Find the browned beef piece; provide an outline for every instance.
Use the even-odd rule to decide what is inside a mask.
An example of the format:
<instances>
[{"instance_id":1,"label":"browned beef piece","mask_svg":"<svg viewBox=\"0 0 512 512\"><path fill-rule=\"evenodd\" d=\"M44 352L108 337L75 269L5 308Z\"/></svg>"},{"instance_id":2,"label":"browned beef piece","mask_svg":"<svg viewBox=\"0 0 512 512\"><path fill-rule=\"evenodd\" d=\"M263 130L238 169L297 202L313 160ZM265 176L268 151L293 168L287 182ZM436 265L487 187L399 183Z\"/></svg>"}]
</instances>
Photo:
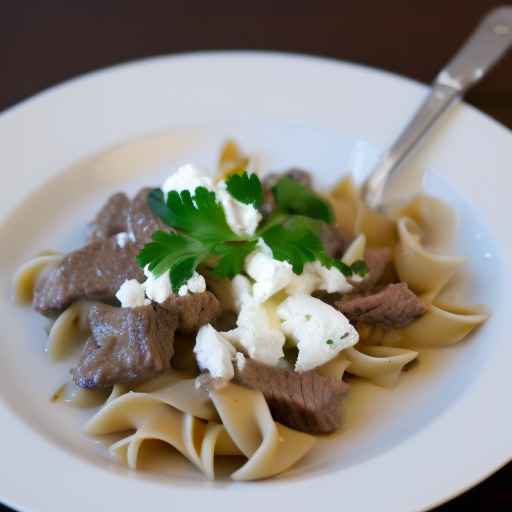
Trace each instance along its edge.
<instances>
[{"instance_id":1,"label":"browned beef piece","mask_svg":"<svg viewBox=\"0 0 512 512\"><path fill-rule=\"evenodd\" d=\"M339 427L341 420L341 400L346 392L348 386L342 381L320 375L313 371L300 373L289 370L267 366L247 358L244 365L236 370L236 379L238 383L247 387L261 391L264 395L275 420L297 430L312 433L331 433Z\"/></svg>"},{"instance_id":2,"label":"browned beef piece","mask_svg":"<svg viewBox=\"0 0 512 512\"><path fill-rule=\"evenodd\" d=\"M176 310L178 314L178 331L188 333L194 332L202 326L212 321L221 312L221 306L217 298L210 291L196 294L189 294L182 297L174 295L165 301L161 306L167 309Z\"/></svg>"},{"instance_id":3,"label":"browned beef piece","mask_svg":"<svg viewBox=\"0 0 512 512\"><path fill-rule=\"evenodd\" d=\"M292 168L282 173L271 173L264 178L262 183L264 195L261 210L263 214L268 215L275 209L275 201L271 189L281 177L286 176L291 178L299 182L308 188L312 188L312 179L310 173L304 170L297 168Z\"/></svg>"},{"instance_id":4,"label":"browned beef piece","mask_svg":"<svg viewBox=\"0 0 512 512\"><path fill-rule=\"evenodd\" d=\"M127 231L127 219L130 202L125 193L117 193L112 195L98 213L93 221L88 225L88 242L94 242L100 240L104 240L118 233Z\"/></svg>"},{"instance_id":5,"label":"browned beef piece","mask_svg":"<svg viewBox=\"0 0 512 512\"><path fill-rule=\"evenodd\" d=\"M393 328L404 327L426 312L426 307L408 287L406 283L389 284L379 291L345 296L340 300L335 303L335 307L346 316L352 322L361 322L370 325L375 325L387 328Z\"/></svg>"},{"instance_id":6,"label":"browned beef piece","mask_svg":"<svg viewBox=\"0 0 512 512\"><path fill-rule=\"evenodd\" d=\"M127 222L127 230L134 239L140 248L150 241L152 235L155 231L160 230L168 231L169 229L162 220L154 215L147 204L147 197L152 188L142 188L132 200L129 208Z\"/></svg>"},{"instance_id":7,"label":"browned beef piece","mask_svg":"<svg viewBox=\"0 0 512 512\"><path fill-rule=\"evenodd\" d=\"M362 282L356 283L352 282L355 291L360 292L368 291L374 288L381 280L392 258L391 249L384 247L382 248L367 248L364 254L364 259L368 267L369 273Z\"/></svg>"},{"instance_id":8,"label":"browned beef piece","mask_svg":"<svg viewBox=\"0 0 512 512\"><path fill-rule=\"evenodd\" d=\"M319 235L327 254L333 258L341 258L350 243L350 237L342 232L339 228L334 225L322 223Z\"/></svg>"},{"instance_id":9,"label":"browned beef piece","mask_svg":"<svg viewBox=\"0 0 512 512\"><path fill-rule=\"evenodd\" d=\"M71 372L75 383L82 388L104 388L119 384L132 384L149 379L170 368L171 358L174 352L174 336L178 321L178 315L176 310L162 308L155 304L134 308L120 308L102 304L93 304L89 310L88 317L91 334L84 347L79 363Z\"/></svg>"},{"instance_id":10,"label":"browned beef piece","mask_svg":"<svg viewBox=\"0 0 512 512\"><path fill-rule=\"evenodd\" d=\"M77 300L84 298L107 301L113 301L117 290L126 279L136 279L141 281L145 278L135 259L138 249L133 242L118 244L115 236L108 239L91 243L81 249L72 252L65 256L59 264L45 275L37 284L34 292L33 307L42 314L49 315L60 312Z\"/></svg>"}]
</instances>

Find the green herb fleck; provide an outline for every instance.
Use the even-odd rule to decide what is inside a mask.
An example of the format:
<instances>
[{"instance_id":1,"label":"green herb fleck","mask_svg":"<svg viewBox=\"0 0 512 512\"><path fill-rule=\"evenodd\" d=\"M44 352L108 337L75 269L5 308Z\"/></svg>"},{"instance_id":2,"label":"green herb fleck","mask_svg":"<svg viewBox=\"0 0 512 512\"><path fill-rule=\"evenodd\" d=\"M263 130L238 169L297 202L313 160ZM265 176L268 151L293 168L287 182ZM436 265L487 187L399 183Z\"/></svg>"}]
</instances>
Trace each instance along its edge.
<instances>
[{"instance_id":1,"label":"green herb fleck","mask_svg":"<svg viewBox=\"0 0 512 512\"><path fill-rule=\"evenodd\" d=\"M226 186L228 191L234 198L243 203L247 204L251 204L255 207L261 206L263 199L263 191L261 183L257 175L255 174L250 174L244 173L231 175L226 181Z\"/></svg>"},{"instance_id":2,"label":"green herb fleck","mask_svg":"<svg viewBox=\"0 0 512 512\"><path fill-rule=\"evenodd\" d=\"M334 340L330 339L329 338L326 342L327 345L332 345L334 344Z\"/></svg>"},{"instance_id":3,"label":"green herb fleck","mask_svg":"<svg viewBox=\"0 0 512 512\"><path fill-rule=\"evenodd\" d=\"M322 199L310 189L299 182L289 177L283 176L275 185L272 190L278 209L285 213L302 215L321 220L327 223L332 223L334 219L333 213L328 203Z\"/></svg>"},{"instance_id":4,"label":"green herb fleck","mask_svg":"<svg viewBox=\"0 0 512 512\"><path fill-rule=\"evenodd\" d=\"M351 268L352 272L362 277L366 277L369 271L368 267L365 261L363 260L357 260L352 264L350 268Z\"/></svg>"}]
</instances>

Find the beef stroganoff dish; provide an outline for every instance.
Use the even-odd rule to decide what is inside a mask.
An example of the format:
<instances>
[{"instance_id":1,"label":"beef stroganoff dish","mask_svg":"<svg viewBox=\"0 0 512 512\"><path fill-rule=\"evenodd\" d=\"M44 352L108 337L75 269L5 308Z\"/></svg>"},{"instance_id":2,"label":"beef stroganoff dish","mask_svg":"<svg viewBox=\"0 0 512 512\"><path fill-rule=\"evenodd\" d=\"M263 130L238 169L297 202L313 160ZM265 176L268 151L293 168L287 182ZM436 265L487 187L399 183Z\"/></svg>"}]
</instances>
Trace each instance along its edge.
<instances>
[{"instance_id":1,"label":"beef stroganoff dish","mask_svg":"<svg viewBox=\"0 0 512 512\"><path fill-rule=\"evenodd\" d=\"M464 261L432 249L443 236L443 225L451 215L450 209L438 199L421 195L382 214L366 209L350 177L345 177L329 191L316 191L309 172L296 168L266 174L260 171L232 140L223 145L215 178L191 164L178 167L159 188L143 188L132 199L123 193L114 193L90 223L84 246L68 254L44 252L21 266L14 279L15 297L20 304L31 304L34 310L50 319L47 350L50 361L70 359L70 380L57 390L52 400L92 410L84 431L91 436L117 435L109 450L110 456L136 470L142 445L150 439L170 444L209 478L214 479L216 456L236 456L241 463L231 476L234 480L254 480L272 477L290 468L313 449L318 437L342 429L343 400L360 378L379 386L393 387L418 357L418 349L455 344L488 318L481 307L447 303L442 293ZM71 348L78 346L80 351L76 358Z\"/></svg>"}]
</instances>

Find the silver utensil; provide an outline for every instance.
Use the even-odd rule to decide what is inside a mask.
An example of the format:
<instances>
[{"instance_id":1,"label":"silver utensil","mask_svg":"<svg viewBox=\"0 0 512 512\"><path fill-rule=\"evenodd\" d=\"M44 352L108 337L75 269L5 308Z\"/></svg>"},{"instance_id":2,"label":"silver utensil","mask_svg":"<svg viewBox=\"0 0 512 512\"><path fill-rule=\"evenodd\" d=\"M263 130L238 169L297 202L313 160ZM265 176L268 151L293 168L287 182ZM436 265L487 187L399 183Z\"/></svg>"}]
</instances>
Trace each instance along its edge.
<instances>
[{"instance_id":1,"label":"silver utensil","mask_svg":"<svg viewBox=\"0 0 512 512\"><path fill-rule=\"evenodd\" d=\"M496 8L484 17L479 25L459 51L437 76L432 85L430 93L393 145L382 155L373 171L363 185L362 192L363 199L369 208L378 209L382 206L384 191L390 177L399 167L412 150L417 147L448 108L460 101L467 90L483 78L488 71L501 59L512 44L512 6Z\"/></svg>"}]
</instances>

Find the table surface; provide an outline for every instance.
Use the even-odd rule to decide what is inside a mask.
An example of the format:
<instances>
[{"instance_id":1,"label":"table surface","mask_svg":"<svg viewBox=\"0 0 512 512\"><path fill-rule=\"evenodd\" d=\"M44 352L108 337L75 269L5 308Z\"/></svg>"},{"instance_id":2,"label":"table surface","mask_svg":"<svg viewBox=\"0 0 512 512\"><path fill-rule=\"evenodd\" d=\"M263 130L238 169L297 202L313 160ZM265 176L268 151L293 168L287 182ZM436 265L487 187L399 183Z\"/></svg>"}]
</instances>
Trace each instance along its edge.
<instances>
[{"instance_id":1,"label":"table surface","mask_svg":"<svg viewBox=\"0 0 512 512\"><path fill-rule=\"evenodd\" d=\"M84 73L113 64L155 55L209 49L259 49L306 53L337 58L384 69L428 83L456 50L487 10L502 3L488 0L442 1L401 1L381 2L364 0L324 1L260 1L248 12L240 2L220 0L213 2L196 2L179 0L145 3L141 1L49 0L45 2L25 0L3 4L0 19L0 61L3 69L0 90L0 111L52 85ZM489 76L469 93L467 101L512 129L512 51ZM437 509L444 512L462 511L472 506L477 510L512 510L511 463L475 488ZM0 512L11 510L0 505Z\"/></svg>"}]
</instances>

